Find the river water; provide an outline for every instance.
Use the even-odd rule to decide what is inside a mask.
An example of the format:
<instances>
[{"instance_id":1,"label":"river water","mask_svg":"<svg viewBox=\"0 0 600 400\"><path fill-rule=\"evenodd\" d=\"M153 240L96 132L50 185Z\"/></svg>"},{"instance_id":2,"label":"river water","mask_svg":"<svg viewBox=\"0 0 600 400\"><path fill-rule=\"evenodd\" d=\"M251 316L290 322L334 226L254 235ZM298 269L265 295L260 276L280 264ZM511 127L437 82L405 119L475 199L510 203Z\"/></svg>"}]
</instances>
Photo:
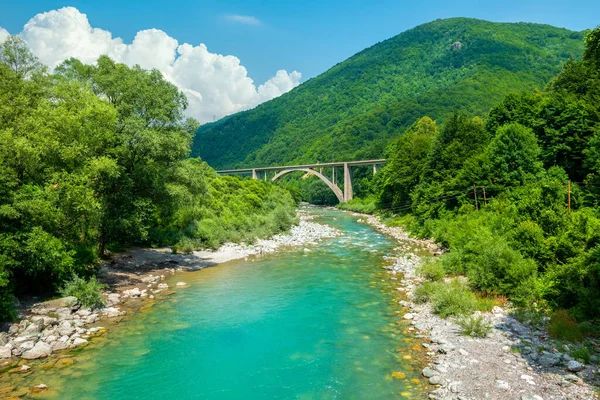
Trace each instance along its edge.
<instances>
[{"instance_id":1,"label":"river water","mask_svg":"<svg viewBox=\"0 0 600 400\"><path fill-rule=\"evenodd\" d=\"M201 271L177 274L169 284L184 280L189 284L146 311L137 313L126 321L110 328L107 339L97 341L74 356L74 365L60 369L37 370L31 376L29 384L46 383L59 399L208 399L395 399L405 397L418 398L417 359L420 354L418 343L407 333L408 323L403 321L397 304L400 294L390 276L382 267L387 264L382 257L392 251L394 243L391 239L356 221L357 217L339 211L317 209L317 222L323 222L342 230L342 236L324 240L308 252L301 249L287 250L245 261L235 261Z\"/></svg>"}]
</instances>

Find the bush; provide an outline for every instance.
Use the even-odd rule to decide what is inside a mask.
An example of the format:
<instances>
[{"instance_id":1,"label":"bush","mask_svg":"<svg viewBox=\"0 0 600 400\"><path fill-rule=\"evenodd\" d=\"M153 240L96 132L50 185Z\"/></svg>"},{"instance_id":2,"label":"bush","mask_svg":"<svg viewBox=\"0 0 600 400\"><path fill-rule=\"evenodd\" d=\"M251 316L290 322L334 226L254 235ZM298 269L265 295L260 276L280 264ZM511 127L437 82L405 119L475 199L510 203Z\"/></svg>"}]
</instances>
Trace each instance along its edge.
<instances>
[{"instance_id":1,"label":"bush","mask_svg":"<svg viewBox=\"0 0 600 400\"><path fill-rule=\"evenodd\" d=\"M468 314L475 310L477 303L477 299L474 293L469 290L464 283L458 279L454 279L448 283L442 282L428 282L418 287L415 291L413 300L417 303L432 302L433 312L438 314L443 318Z\"/></svg>"},{"instance_id":2,"label":"bush","mask_svg":"<svg viewBox=\"0 0 600 400\"><path fill-rule=\"evenodd\" d=\"M102 284L94 277L87 281L84 279L74 275L72 279L66 282L64 286L60 291L61 296L73 296L77 298L82 306L88 308L97 308L104 305L104 301L101 292L106 286Z\"/></svg>"},{"instance_id":3,"label":"bush","mask_svg":"<svg viewBox=\"0 0 600 400\"><path fill-rule=\"evenodd\" d=\"M484 338L488 336L492 329L492 324L490 320L482 315L473 315L469 316L460 318L457 322L461 327L461 333L468 336L476 337L480 338Z\"/></svg>"},{"instance_id":4,"label":"bush","mask_svg":"<svg viewBox=\"0 0 600 400\"><path fill-rule=\"evenodd\" d=\"M445 277L445 273L443 265L435 260L428 260L419 266L417 272L420 276L429 281L436 282L441 281Z\"/></svg>"},{"instance_id":5,"label":"bush","mask_svg":"<svg viewBox=\"0 0 600 400\"><path fill-rule=\"evenodd\" d=\"M433 311L438 314L443 318L450 316L455 316L464 315L470 313L476 308L477 300L475 294L468 289L464 283L457 279L454 279L448 283L440 284L437 290L433 294Z\"/></svg>"},{"instance_id":6,"label":"bush","mask_svg":"<svg viewBox=\"0 0 600 400\"><path fill-rule=\"evenodd\" d=\"M577 322L569 314L567 310L557 310L551 316L548 328L550 335L557 339L569 341L571 342L580 341L584 338Z\"/></svg>"}]
</instances>

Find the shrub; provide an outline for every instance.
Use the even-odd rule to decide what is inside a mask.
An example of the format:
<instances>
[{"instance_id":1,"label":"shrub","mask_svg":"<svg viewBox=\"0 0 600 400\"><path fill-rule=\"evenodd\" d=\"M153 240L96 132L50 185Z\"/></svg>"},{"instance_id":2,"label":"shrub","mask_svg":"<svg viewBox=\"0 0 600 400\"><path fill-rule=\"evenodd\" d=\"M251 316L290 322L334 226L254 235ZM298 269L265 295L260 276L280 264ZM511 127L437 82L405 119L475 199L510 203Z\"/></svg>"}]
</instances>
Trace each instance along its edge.
<instances>
[{"instance_id":1,"label":"shrub","mask_svg":"<svg viewBox=\"0 0 600 400\"><path fill-rule=\"evenodd\" d=\"M62 296L73 296L77 298L83 307L90 308L96 308L104 305L104 300L100 291L106 287L102 284L94 277L87 281L84 279L74 275L71 280L67 281L64 286L60 291Z\"/></svg>"},{"instance_id":2,"label":"shrub","mask_svg":"<svg viewBox=\"0 0 600 400\"><path fill-rule=\"evenodd\" d=\"M461 333L465 335L475 337L484 338L488 336L492 329L492 324L490 320L482 315L473 315L459 318L457 322L461 327Z\"/></svg>"},{"instance_id":3,"label":"shrub","mask_svg":"<svg viewBox=\"0 0 600 400\"><path fill-rule=\"evenodd\" d=\"M433 294L432 298L433 302L433 311L438 314L443 318L450 316L457 316L467 314L471 312L475 309L477 300L475 295L458 279L454 279L448 283L440 284L437 289Z\"/></svg>"},{"instance_id":4,"label":"shrub","mask_svg":"<svg viewBox=\"0 0 600 400\"><path fill-rule=\"evenodd\" d=\"M416 288L413 293L413 301L418 304L425 303L431 301L434 292L439 284L440 283L426 282Z\"/></svg>"},{"instance_id":5,"label":"shrub","mask_svg":"<svg viewBox=\"0 0 600 400\"><path fill-rule=\"evenodd\" d=\"M443 280L445 273L443 265L435 260L431 260L425 262L418 267L417 273L426 280L435 282Z\"/></svg>"},{"instance_id":6,"label":"shrub","mask_svg":"<svg viewBox=\"0 0 600 400\"><path fill-rule=\"evenodd\" d=\"M582 340L583 336L578 324L569 314L567 310L557 310L551 316L548 328L550 333L554 338L573 342Z\"/></svg>"},{"instance_id":7,"label":"shrub","mask_svg":"<svg viewBox=\"0 0 600 400\"><path fill-rule=\"evenodd\" d=\"M458 279L454 279L448 283L442 282L427 282L420 286L415 290L413 300L417 303L431 302L432 306L433 312L438 314L443 318L467 314L471 312L476 308L477 300L475 294L468 289L465 284Z\"/></svg>"}]
</instances>

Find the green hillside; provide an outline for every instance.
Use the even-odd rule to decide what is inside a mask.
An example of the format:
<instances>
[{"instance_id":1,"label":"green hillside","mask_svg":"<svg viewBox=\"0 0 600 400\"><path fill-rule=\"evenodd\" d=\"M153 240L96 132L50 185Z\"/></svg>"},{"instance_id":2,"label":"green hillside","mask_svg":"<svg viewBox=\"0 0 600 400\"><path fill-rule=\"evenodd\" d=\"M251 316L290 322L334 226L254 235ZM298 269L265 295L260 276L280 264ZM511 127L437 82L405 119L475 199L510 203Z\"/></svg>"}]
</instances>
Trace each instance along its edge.
<instances>
[{"instance_id":1,"label":"green hillside","mask_svg":"<svg viewBox=\"0 0 600 400\"><path fill-rule=\"evenodd\" d=\"M455 108L474 115L483 115L507 94L541 88L560 71L562 64L570 57L579 57L583 51L582 33L545 25L526 23L497 23L465 18L454 18L423 24L364 50L284 95L248 111L242 112L203 126L197 132L192 151L216 168L286 163L294 161L309 162L381 157L390 138L401 133L418 118L426 114L441 121Z\"/></svg>"}]
</instances>

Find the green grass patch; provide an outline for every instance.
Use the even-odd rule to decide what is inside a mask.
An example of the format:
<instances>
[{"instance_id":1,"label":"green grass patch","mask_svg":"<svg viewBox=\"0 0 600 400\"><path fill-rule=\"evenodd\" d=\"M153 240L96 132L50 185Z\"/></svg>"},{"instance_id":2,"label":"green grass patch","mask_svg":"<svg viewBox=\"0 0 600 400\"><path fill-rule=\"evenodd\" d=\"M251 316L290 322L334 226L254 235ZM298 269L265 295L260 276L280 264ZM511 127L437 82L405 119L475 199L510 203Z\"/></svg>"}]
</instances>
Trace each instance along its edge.
<instances>
[{"instance_id":1,"label":"green grass patch","mask_svg":"<svg viewBox=\"0 0 600 400\"><path fill-rule=\"evenodd\" d=\"M551 315L548 327L548 329L552 337L556 339L572 342L578 342L583 339L583 335L576 320L569 315L568 311L564 310L557 310Z\"/></svg>"},{"instance_id":2,"label":"green grass patch","mask_svg":"<svg viewBox=\"0 0 600 400\"><path fill-rule=\"evenodd\" d=\"M434 259L427 260L418 267L417 272L418 275L429 281L436 282L442 281L445 276L445 271L443 266L438 262Z\"/></svg>"}]
</instances>

